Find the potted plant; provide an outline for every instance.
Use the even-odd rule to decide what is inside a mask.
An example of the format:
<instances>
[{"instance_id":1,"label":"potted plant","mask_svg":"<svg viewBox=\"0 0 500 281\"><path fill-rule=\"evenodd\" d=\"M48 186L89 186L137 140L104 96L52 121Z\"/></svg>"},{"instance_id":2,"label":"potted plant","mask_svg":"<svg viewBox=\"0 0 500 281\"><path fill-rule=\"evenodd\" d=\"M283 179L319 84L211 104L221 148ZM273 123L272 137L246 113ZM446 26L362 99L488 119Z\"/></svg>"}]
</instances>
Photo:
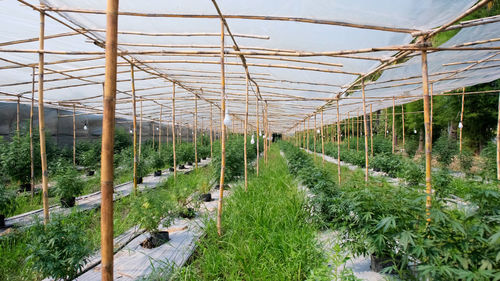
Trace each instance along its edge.
<instances>
[{"instance_id":1,"label":"potted plant","mask_svg":"<svg viewBox=\"0 0 500 281\"><path fill-rule=\"evenodd\" d=\"M156 177L161 176L162 172L161 169L165 166L165 162L161 156L162 155L156 154L155 154L153 158L152 165L155 170L154 175Z\"/></svg>"},{"instance_id":2,"label":"potted plant","mask_svg":"<svg viewBox=\"0 0 500 281\"><path fill-rule=\"evenodd\" d=\"M180 217L190 219L194 218L196 215L195 208L187 206L195 202L191 202L190 197L191 193L191 189L186 186L179 186L174 189L174 195L177 202L178 208L178 213Z\"/></svg>"},{"instance_id":3,"label":"potted plant","mask_svg":"<svg viewBox=\"0 0 500 281\"><path fill-rule=\"evenodd\" d=\"M60 202L63 208L67 208L75 206L75 197L81 194L83 190L84 183L79 174L75 168L71 166L67 166L66 168L62 170L60 174L56 176L55 180L56 180L55 190L56 194L60 197Z\"/></svg>"},{"instance_id":4,"label":"potted plant","mask_svg":"<svg viewBox=\"0 0 500 281\"><path fill-rule=\"evenodd\" d=\"M30 182L31 176L30 169L31 165L30 158L26 156L31 154L30 153L29 137L23 136L14 136L11 142L7 145L6 145L2 154L2 165L3 165L5 174L10 178L12 182L16 182L19 184L19 188L20 192L29 191L31 190L31 186ZM35 159L35 170L39 171L40 167L39 163L38 159Z\"/></svg>"},{"instance_id":5,"label":"potted plant","mask_svg":"<svg viewBox=\"0 0 500 281\"><path fill-rule=\"evenodd\" d=\"M34 235L27 241L27 248L29 255L27 258L28 263L32 266L33 270L40 273L42 278L46 278L50 277L56 280L71 280L75 279L88 261L92 251L86 230L84 232L86 218L82 212L73 212L68 216L62 216L56 215L52 217L49 223L45 225L39 220L29 231Z\"/></svg>"},{"instance_id":6,"label":"potted plant","mask_svg":"<svg viewBox=\"0 0 500 281\"><path fill-rule=\"evenodd\" d=\"M160 231L160 224L164 227L170 226L173 220L171 214L172 206L170 202L163 200L163 198L152 192L147 192L138 195L132 206L130 213L130 217L132 221L150 233L150 237L145 240L141 243L141 246L149 249L157 247L163 244L169 240L169 236L168 231Z\"/></svg>"},{"instance_id":7,"label":"potted plant","mask_svg":"<svg viewBox=\"0 0 500 281\"><path fill-rule=\"evenodd\" d=\"M5 217L9 216L14 211L16 206L15 201L15 192L11 190L8 190L4 185L0 184L0 228L5 227Z\"/></svg>"},{"instance_id":8,"label":"potted plant","mask_svg":"<svg viewBox=\"0 0 500 281\"><path fill-rule=\"evenodd\" d=\"M147 176L148 170L148 168L145 161L142 159L140 159L137 163L137 171L136 169L137 175L137 182L138 184L142 184L143 182L143 177Z\"/></svg>"},{"instance_id":9,"label":"potted plant","mask_svg":"<svg viewBox=\"0 0 500 281\"><path fill-rule=\"evenodd\" d=\"M200 200L204 202L208 202L212 201L212 197L210 192L210 185L208 179L203 179L201 183L200 184L200 192L202 193L200 196Z\"/></svg>"},{"instance_id":10,"label":"potted plant","mask_svg":"<svg viewBox=\"0 0 500 281\"><path fill-rule=\"evenodd\" d=\"M80 158L80 162L85 168L87 172L87 176L93 176L95 173L96 168L97 168L100 157L99 152L95 147L92 147L87 150L81 153Z\"/></svg>"}]
</instances>

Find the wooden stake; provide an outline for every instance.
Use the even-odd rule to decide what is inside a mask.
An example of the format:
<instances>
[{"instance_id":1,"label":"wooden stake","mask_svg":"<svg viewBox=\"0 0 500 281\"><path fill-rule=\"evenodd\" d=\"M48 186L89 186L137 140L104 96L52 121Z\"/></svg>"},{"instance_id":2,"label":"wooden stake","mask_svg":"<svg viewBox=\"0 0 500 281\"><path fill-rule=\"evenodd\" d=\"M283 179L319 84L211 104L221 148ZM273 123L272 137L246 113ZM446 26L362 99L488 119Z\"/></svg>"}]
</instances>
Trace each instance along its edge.
<instances>
[{"instance_id":1,"label":"wooden stake","mask_svg":"<svg viewBox=\"0 0 500 281\"><path fill-rule=\"evenodd\" d=\"M392 152L394 155L395 151L395 144L396 140L395 127L395 99L393 96L392 118Z\"/></svg>"},{"instance_id":2,"label":"wooden stake","mask_svg":"<svg viewBox=\"0 0 500 281\"><path fill-rule=\"evenodd\" d=\"M221 19L221 45L220 54L221 76L221 169L220 173L219 194L218 208L216 225L218 234L220 237L222 234L222 227L221 223L222 219L223 201L224 182L225 172L225 163L226 165L225 153L226 133L224 121L224 116L226 108L225 99L225 78L224 55L224 32L225 30L223 21Z\"/></svg>"},{"instance_id":3,"label":"wooden stake","mask_svg":"<svg viewBox=\"0 0 500 281\"><path fill-rule=\"evenodd\" d=\"M38 99L39 107L38 105L39 117L39 127L40 149L41 156L42 176L42 199L43 203L44 223L46 225L49 221L49 212L48 189L48 180L47 159L46 150L45 131L44 108L44 53L40 51L39 55L38 88ZM39 48L40 50L44 50L45 22L45 13L43 9L40 13L40 25Z\"/></svg>"},{"instance_id":4,"label":"wooden stake","mask_svg":"<svg viewBox=\"0 0 500 281\"><path fill-rule=\"evenodd\" d=\"M498 112L497 131L497 137L496 135L497 141L497 180L500 180L500 94L499 97Z\"/></svg>"},{"instance_id":5,"label":"wooden stake","mask_svg":"<svg viewBox=\"0 0 500 281\"><path fill-rule=\"evenodd\" d=\"M402 123L402 137L403 151L405 151L405 126L404 109L404 105L401 105L402 115L401 113Z\"/></svg>"},{"instance_id":6,"label":"wooden stake","mask_svg":"<svg viewBox=\"0 0 500 281\"><path fill-rule=\"evenodd\" d=\"M432 127L433 129L433 84L430 84L430 129L431 139L432 141L433 132Z\"/></svg>"},{"instance_id":7,"label":"wooden stake","mask_svg":"<svg viewBox=\"0 0 500 281\"><path fill-rule=\"evenodd\" d=\"M323 123L323 111L321 111L321 135L322 151L322 162L324 166L325 158L325 153L324 140Z\"/></svg>"},{"instance_id":8,"label":"wooden stake","mask_svg":"<svg viewBox=\"0 0 500 281\"><path fill-rule=\"evenodd\" d=\"M245 112L244 131L244 164L245 170L244 174L245 180L245 191L249 190L248 189L248 181L247 162L247 136L248 116L249 97L248 90L248 85L249 81L248 80L248 76L246 76L246 99Z\"/></svg>"},{"instance_id":9,"label":"wooden stake","mask_svg":"<svg viewBox=\"0 0 500 281\"><path fill-rule=\"evenodd\" d=\"M210 157L212 160L213 156L213 128L212 109L213 105L214 104L210 103Z\"/></svg>"},{"instance_id":10,"label":"wooden stake","mask_svg":"<svg viewBox=\"0 0 500 281\"><path fill-rule=\"evenodd\" d=\"M356 150L359 151L359 110L356 117Z\"/></svg>"},{"instance_id":11,"label":"wooden stake","mask_svg":"<svg viewBox=\"0 0 500 281\"><path fill-rule=\"evenodd\" d=\"M426 215L427 223L431 222L430 221L430 212L432 196L431 175L431 159L432 147L431 124L430 116L429 99L428 70L427 63L427 54L426 50L421 51L422 67L422 75L423 83L422 81L423 93L424 119L425 131L425 156L426 168L425 166L426 174Z\"/></svg>"},{"instance_id":12,"label":"wooden stake","mask_svg":"<svg viewBox=\"0 0 500 281\"><path fill-rule=\"evenodd\" d=\"M256 164L256 173L258 177L259 175L259 164L260 152L259 148L260 138L259 117L259 103L258 96L256 96L256 137L257 145L256 147L257 151Z\"/></svg>"},{"instance_id":13,"label":"wooden stake","mask_svg":"<svg viewBox=\"0 0 500 281\"><path fill-rule=\"evenodd\" d=\"M175 83L172 83L172 136L173 156L173 162L174 176L174 180L176 177L177 172L176 161L176 139L175 120Z\"/></svg>"},{"instance_id":14,"label":"wooden stake","mask_svg":"<svg viewBox=\"0 0 500 281\"><path fill-rule=\"evenodd\" d=\"M314 124L313 141L314 154L314 158L316 158L316 143L317 129L316 114L315 112L314 119Z\"/></svg>"},{"instance_id":15,"label":"wooden stake","mask_svg":"<svg viewBox=\"0 0 500 281\"><path fill-rule=\"evenodd\" d=\"M465 86L463 89L461 105L461 113L460 117L459 132L459 152L462 153L462 133L463 125L464 107L464 100L465 94L464 96L465 90Z\"/></svg>"},{"instance_id":16,"label":"wooden stake","mask_svg":"<svg viewBox=\"0 0 500 281\"><path fill-rule=\"evenodd\" d=\"M73 104L73 139L73 166L76 167L76 127L75 104Z\"/></svg>"},{"instance_id":17,"label":"wooden stake","mask_svg":"<svg viewBox=\"0 0 500 281\"><path fill-rule=\"evenodd\" d=\"M340 143L341 139L340 134L341 136L340 121L339 106L339 102L337 98L336 102L337 108L337 146L338 150L337 157L338 177L338 181L339 187L341 184L341 176L340 149Z\"/></svg>"},{"instance_id":18,"label":"wooden stake","mask_svg":"<svg viewBox=\"0 0 500 281\"><path fill-rule=\"evenodd\" d=\"M158 153L160 156L161 152L162 136L162 105L160 105L160 112L158 128Z\"/></svg>"},{"instance_id":19,"label":"wooden stake","mask_svg":"<svg viewBox=\"0 0 500 281\"><path fill-rule=\"evenodd\" d=\"M198 104L197 102L198 98L195 94L195 104L194 129L194 142L195 160L195 168L198 168L198 161L197 144L197 134L198 126L197 122L198 116Z\"/></svg>"},{"instance_id":20,"label":"wooden stake","mask_svg":"<svg viewBox=\"0 0 500 281\"><path fill-rule=\"evenodd\" d=\"M364 129L365 149L365 182L369 181L368 180L368 170L369 166L368 153L368 136L367 129L368 131L367 125L366 114L365 94L364 83L364 78L361 82L362 83L362 87L363 107L363 117Z\"/></svg>"},{"instance_id":21,"label":"wooden stake","mask_svg":"<svg viewBox=\"0 0 500 281\"><path fill-rule=\"evenodd\" d=\"M30 167L31 189L31 199L33 199L34 195L34 190L35 186L34 179L34 156L33 135L33 129L34 123L33 125L34 107L34 103L35 81L35 67L33 67L32 70L32 90L31 97L30 118L30 126L29 130L30 136L30 161L31 165Z\"/></svg>"},{"instance_id":22,"label":"wooden stake","mask_svg":"<svg viewBox=\"0 0 500 281\"><path fill-rule=\"evenodd\" d=\"M118 0L108 0L106 16L107 20L106 30L106 47L105 45L106 57L105 88L103 102L103 116L102 139L101 164L101 250L102 262L101 279L104 281L113 281L113 275L113 196L113 151L114 143L115 115L117 64L117 41L118 19Z\"/></svg>"},{"instance_id":23,"label":"wooden stake","mask_svg":"<svg viewBox=\"0 0 500 281\"><path fill-rule=\"evenodd\" d=\"M347 136L348 149L350 149L350 130L349 126L350 124L349 119L350 121L349 111L347 114L346 127L347 125L347 131L346 138Z\"/></svg>"},{"instance_id":24,"label":"wooden stake","mask_svg":"<svg viewBox=\"0 0 500 281\"><path fill-rule=\"evenodd\" d=\"M371 155L373 158L373 123L372 108L372 104L370 104L370 137L371 151Z\"/></svg>"},{"instance_id":25,"label":"wooden stake","mask_svg":"<svg viewBox=\"0 0 500 281\"><path fill-rule=\"evenodd\" d=\"M388 127L388 110L386 107L385 112L385 127L384 134L385 138L387 137Z\"/></svg>"},{"instance_id":26,"label":"wooden stake","mask_svg":"<svg viewBox=\"0 0 500 281\"><path fill-rule=\"evenodd\" d=\"M133 114L133 185L134 195L138 194L137 193L137 163L138 165L137 156L137 141L136 120L136 99L135 86L134 65L132 64L130 65L131 69L131 82L132 96L133 102L132 100Z\"/></svg>"},{"instance_id":27,"label":"wooden stake","mask_svg":"<svg viewBox=\"0 0 500 281\"><path fill-rule=\"evenodd\" d=\"M310 118L308 118L307 123L307 135L306 139L307 137L306 149L309 150L309 138L310 140L309 133L310 130L309 127Z\"/></svg>"},{"instance_id":28,"label":"wooden stake","mask_svg":"<svg viewBox=\"0 0 500 281\"><path fill-rule=\"evenodd\" d=\"M141 159L141 155L142 137L142 121L143 117L142 104L142 99L140 99L140 113L139 130L139 142L138 155L139 159Z\"/></svg>"},{"instance_id":29,"label":"wooden stake","mask_svg":"<svg viewBox=\"0 0 500 281\"><path fill-rule=\"evenodd\" d=\"M17 117L16 128L17 136L19 139L20 135L20 96L18 96L17 99Z\"/></svg>"}]
</instances>

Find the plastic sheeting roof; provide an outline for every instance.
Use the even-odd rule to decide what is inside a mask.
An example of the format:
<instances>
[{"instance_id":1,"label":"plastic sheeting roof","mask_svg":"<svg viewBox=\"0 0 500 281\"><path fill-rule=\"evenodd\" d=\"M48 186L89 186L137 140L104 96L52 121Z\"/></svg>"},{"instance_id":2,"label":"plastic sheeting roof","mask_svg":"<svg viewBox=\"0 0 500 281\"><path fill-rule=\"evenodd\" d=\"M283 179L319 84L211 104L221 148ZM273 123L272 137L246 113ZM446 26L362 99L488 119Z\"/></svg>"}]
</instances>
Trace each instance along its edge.
<instances>
[{"instance_id":1,"label":"plastic sheeting roof","mask_svg":"<svg viewBox=\"0 0 500 281\"><path fill-rule=\"evenodd\" d=\"M268 102L270 127L272 131L285 132L307 116L311 116L330 99L342 93L362 75L369 73L397 54L397 50L366 52L342 56L321 55L298 57L286 54L301 52L331 52L404 45L414 42L414 32L425 32L449 23L474 5L475 0L434 0L376 1L368 0L336 1L327 0L315 1L240 1L218 0L218 4L242 52L254 52L245 55L250 76L259 86L262 99ZM119 49L130 53L118 59L117 116L132 118L130 60L142 68L135 68L135 85L137 98L142 100L144 118L159 121L161 104L164 122L171 120L172 79L182 86L176 86L176 114L181 114L175 119L184 124L193 124L194 92L202 97L198 102L198 117L208 121L212 102L214 122L218 122L218 106L220 102L220 42L221 22L211 0L164 1L160 0L140 1L120 0ZM98 113L102 108L102 96L104 77L104 57L102 45L106 29L105 1L42 0L46 9L45 42L45 57L45 101L54 107L75 104L79 110ZM0 92L31 98L31 74L38 61L38 40L13 45L11 41L38 37L40 24L38 8L41 3L31 0L2 0L1 4L0 47ZM435 94L500 78L500 50L490 50L430 52L428 56L429 73ZM392 105L392 97L411 96L405 99L398 99L397 104L406 103L421 98L421 59L417 50L408 61L388 67L375 82L366 82L366 96L375 111ZM245 72L239 57L234 54L233 43L226 32L226 57L225 61L227 106L236 119L243 120L245 111ZM470 42L500 38L500 23L493 21L488 24L462 28L459 33L441 47L451 47ZM360 91L350 93L350 99L340 99L341 120L351 111L351 117L362 111ZM255 108L256 86L250 84L250 125L256 125ZM85 33L50 39L51 34L74 33L75 28ZM336 112L329 110L324 116L326 122L336 122ZM500 46L500 41L493 41L473 46ZM280 55L268 55L272 51L279 51Z\"/></svg>"}]
</instances>

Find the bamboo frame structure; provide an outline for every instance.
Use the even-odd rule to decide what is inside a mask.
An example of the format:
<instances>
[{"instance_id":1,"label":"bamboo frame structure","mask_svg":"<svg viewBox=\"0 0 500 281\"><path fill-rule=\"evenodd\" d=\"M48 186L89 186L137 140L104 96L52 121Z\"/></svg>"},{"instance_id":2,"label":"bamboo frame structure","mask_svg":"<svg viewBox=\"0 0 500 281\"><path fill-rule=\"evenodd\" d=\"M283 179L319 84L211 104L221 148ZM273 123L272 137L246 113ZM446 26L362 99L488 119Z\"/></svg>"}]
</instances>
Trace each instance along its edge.
<instances>
[{"instance_id":1,"label":"bamboo frame structure","mask_svg":"<svg viewBox=\"0 0 500 281\"><path fill-rule=\"evenodd\" d=\"M368 136L367 129L368 131L367 124L366 115L365 92L364 81L363 79L361 83L362 87L362 92L363 102L362 100L363 106L363 116L364 130L365 150L365 182L368 182L368 171L369 167L368 150Z\"/></svg>"},{"instance_id":2,"label":"bamboo frame structure","mask_svg":"<svg viewBox=\"0 0 500 281\"><path fill-rule=\"evenodd\" d=\"M197 170L198 166L198 157L197 140L197 136L198 126L197 122L198 116L198 99L196 95L195 96L195 107L194 126L194 142L195 160L195 167Z\"/></svg>"},{"instance_id":3,"label":"bamboo frame structure","mask_svg":"<svg viewBox=\"0 0 500 281\"><path fill-rule=\"evenodd\" d=\"M138 153L138 158L141 159L141 155L142 141L142 128L143 112L143 108L142 99L140 99L140 112L139 129L139 136Z\"/></svg>"},{"instance_id":4,"label":"bamboo frame structure","mask_svg":"<svg viewBox=\"0 0 500 281\"><path fill-rule=\"evenodd\" d=\"M213 156L213 122L212 113L213 109L212 108L212 104L210 104L210 157L212 160Z\"/></svg>"},{"instance_id":5,"label":"bamboo frame structure","mask_svg":"<svg viewBox=\"0 0 500 281\"><path fill-rule=\"evenodd\" d=\"M246 96L245 111L244 132L244 182L244 186L246 192L248 189L248 173L247 152L247 137L248 117L249 98L248 87L248 77L247 75L246 82Z\"/></svg>"},{"instance_id":6,"label":"bamboo frame structure","mask_svg":"<svg viewBox=\"0 0 500 281\"><path fill-rule=\"evenodd\" d=\"M459 133L459 152L462 153L462 136L463 122L464 112L465 94L465 88L464 86L461 98L461 111L460 116Z\"/></svg>"},{"instance_id":7,"label":"bamboo frame structure","mask_svg":"<svg viewBox=\"0 0 500 281\"><path fill-rule=\"evenodd\" d=\"M43 203L44 223L46 225L49 221L49 213L48 190L48 180L47 159L46 150L45 131L44 98L44 52L39 53L38 90L38 100L39 122L39 129L40 149L41 157L42 179L42 199ZM40 25L39 48L40 50L44 50L45 22L45 12L42 10L40 13Z\"/></svg>"},{"instance_id":8,"label":"bamboo frame structure","mask_svg":"<svg viewBox=\"0 0 500 281\"><path fill-rule=\"evenodd\" d=\"M337 118L337 162L338 183L340 187L341 184L341 169L340 150L341 135L340 122L339 105L339 101L337 98L336 102Z\"/></svg>"},{"instance_id":9,"label":"bamboo frame structure","mask_svg":"<svg viewBox=\"0 0 500 281\"><path fill-rule=\"evenodd\" d=\"M176 152L176 139L175 120L176 113L175 108L175 92L176 86L175 88L175 83L172 83L172 141L173 159L174 179L175 179L177 175L177 171Z\"/></svg>"},{"instance_id":10,"label":"bamboo frame structure","mask_svg":"<svg viewBox=\"0 0 500 281\"><path fill-rule=\"evenodd\" d=\"M359 111L356 117L356 150L359 151Z\"/></svg>"},{"instance_id":11,"label":"bamboo frame structure","mask_svg":"<svg viewBox=\"0 0 500 281\"><path fill-rule=\"evenodd\" d=\"M396 139L395 124L395 98L393 97L392 115L392 154L396 153L395 152Z\"/></svg>"},{"instance_id":12,"label":"bamboo frame structure","mask_svg":"<svg viewBox=\"0 0 500 281\"><path fill-rule=\"evenodd\" d=\"M16 116L16 130L17 136L19 139L20 135L20 96L18 96L17 99Z\"/></svg>"},{"instance_id":13,"label":"bamboo frame structure","mask_svg":"<svg viewBox=\"0 0 500 281\"><path fill-rule=\"evenodd\" d=\"M498 110L497 129L497 133L496 137L497 143L497 148L496 152L497 160L497 180L500 180L500 96L499 94Z\"/></svg>"},{"instance_id":14,"label":"bamboo frame structure","mask_svg":"<svg viewBox=\"0 0 500 281\"><path fill-rule=\"evenodd\" d=\"M346 128L346 136L345 136L347 139L348 148L350 149L350 126L349 128L350 123L349 121L350 119L349 112L347 113Z\"/></svg>"},{"instance_id":15,"label":"bamboo frame structure","mask_svg":"<svg viewBox=\"0 0 500 281\"><path fill-rule=\"evenodd\" d=\"M425 50L421 52L422 74L423 95L424 113L425 140L425 155L426 191L426 219L428 224L430 221L430 210L432 203L431 166L432 156L431 157L432 149L431 122L430 115L429 94L428 77L427 54Z\"/></svg>"},{"instance_id":16,"label":"bamboo frame structure","mask_svg":"<svg viewBox=\"0 0 500 281\"><path fill-rule=\"evenodd\" d=\"M259 148L260 142L260 137L259 118L259 100L257 96L256 97L256 143L257 141L256 146L256 175L259 176L259 164L260 152Z\"/></svg>"},{"instance_id":17,"label":"bamboo frame structure","mask_svg":"<svg viewBox=\"0 0 500 281\"><path fill-rule=\"evenodd\" d=\"M323 111L321 111L321 135L322 151L322 163L324 166L325 158L325 154L324 139L323 122Z\"/></svg>"},{"instance_id":18,"label":"bamboo frame structure","mask_svg":"<svg viewBox=\"0 0 500 281\"><path fill-rule=\"evenodd\" d=\"M35 198L34 197L35 182L34 165L34 151L33 136L33 132L34 120L33 122L34 114L34 103L35 81L35 67L33 67L32 70L32 89L31 96L30 117L29 125L30 145L30 172L31 194L31 199Z\"/></svg>"},{"instance_id":19,"label":"bamboo frame structure","mask_svg":"<svg viewBox=\"0 0 500 281\"><path fill-rule=\"evenodd\" d=\"M404 105L401 105L401 109L402 113L401 112L402 126L402 147L403 151L406 151L405 146L405 120Z\"/></svg>"},{"instance_id":20,"label":"bamboo frame structure","mask_svg":"<svg viewBox=\"0 0 500 281\"><path fill-rule=\"evenodd\" d=\"M113 281L113 249L113 192L114 188L113 183L113 152L114 142L115 108L117 70L117 51L118 11L118 0L107 0L106 22L106 59L105 86L103 105L104 110L103 115L102 140L101 161L101 258L101 279L104 281Z\"/></svg>"},{"instance_id":21,"label":"bamboo frame structure","mask_svg":"<svg viewBox=\"0 0 500 281\"><path fill-rule=\"evenodd\" d=\"M316 158L316 142L317 130L316 113L314 116L314 123L313 140L313 144L314 158Z\"/></svg>"},{"instance_id":22,"label":"bamboo frame structure","mask_svg":"<svg viewBox=\"0 0 500 281\"><path fill-rule=\"evenodd\" d=\"M374 154L373 143L373 123L372 108L372 104L370 104L370 136L371 152L371 156L372 158Z\"/></svg>"},{"instance_id":23,"label":"bamboo frame structure","mask_svg":"<svg viewBox=\"0 0 500 281\"><path fill-rule=\"evenodd\" d=\"M158 132L158 154L161 155L161 151L162 137L162 119L163 107L160 103L160 113L159 117Z\"/></svg>"},{"instance_id":24,"label":"bamboo frame structure","mask_svg":"<svg viewBox=\"0 0 500 281\"><path fill-rule=\"evenodd\" d=\"M73 119L72 117L73 125L73 149L72 147L73 153L73 166L76 167L76 119L75 110L76 105L74 103L73 106Z\"/></svg>"}]
</instances>

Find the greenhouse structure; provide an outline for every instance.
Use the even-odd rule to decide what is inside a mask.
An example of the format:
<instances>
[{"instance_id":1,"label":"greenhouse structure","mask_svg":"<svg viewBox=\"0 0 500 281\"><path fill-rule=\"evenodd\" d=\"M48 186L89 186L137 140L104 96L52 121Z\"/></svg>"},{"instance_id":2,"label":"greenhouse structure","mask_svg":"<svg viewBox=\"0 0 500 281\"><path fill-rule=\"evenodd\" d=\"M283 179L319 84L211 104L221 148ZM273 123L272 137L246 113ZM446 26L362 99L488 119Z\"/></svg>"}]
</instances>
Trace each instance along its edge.
<instances>
[{"instance_id":1,"label":"greenhouse structure","mask_svg":"<svg viewBox=\"0 0 500 281\"><path fill-rule=\"evenodd\" d=\"M244 1L210 0L166 1L96 0L2 0L1 6L0 50L0 280L500 280L500 0L392 0Z\"/></svg>"}]
</instances>

